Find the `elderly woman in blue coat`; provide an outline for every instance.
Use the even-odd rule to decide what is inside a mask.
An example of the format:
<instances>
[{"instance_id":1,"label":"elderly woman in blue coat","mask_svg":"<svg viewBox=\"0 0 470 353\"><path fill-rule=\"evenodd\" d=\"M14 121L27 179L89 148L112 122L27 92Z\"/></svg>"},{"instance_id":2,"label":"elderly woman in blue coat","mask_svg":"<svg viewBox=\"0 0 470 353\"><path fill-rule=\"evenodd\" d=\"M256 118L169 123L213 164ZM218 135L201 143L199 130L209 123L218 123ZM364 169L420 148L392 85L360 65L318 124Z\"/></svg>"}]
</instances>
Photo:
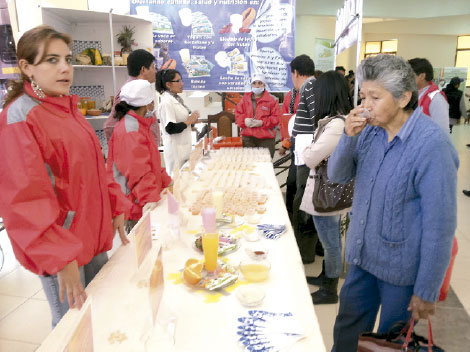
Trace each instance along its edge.
<instances>
[{"instance_id":1,"label":"elderly woman in blue coat","mask_svg":"<svg viewBox=\"0 0 470 353\"><path fill-rule=\"evenodd\" d=\"M355 177L355 190L346 246L346 259L351 265L340 295L340 306L334 329L334 351L357 351L358 336L363 332L373 330L379 306L381 310L378 332L386 332L395 321L407 320L412 316L415 320L424 319L433 314L441 285L450 260L452 243L456 226L456 191L458 156L447 134L418 108L418 95L413 72L408 63L399 57L388 55L379 55L363 60L357 71L362 102L360 106L352 110L346 119L344 132L328 164L328 175L332 181L345 183Z\"/></svg>"}]
</instances>

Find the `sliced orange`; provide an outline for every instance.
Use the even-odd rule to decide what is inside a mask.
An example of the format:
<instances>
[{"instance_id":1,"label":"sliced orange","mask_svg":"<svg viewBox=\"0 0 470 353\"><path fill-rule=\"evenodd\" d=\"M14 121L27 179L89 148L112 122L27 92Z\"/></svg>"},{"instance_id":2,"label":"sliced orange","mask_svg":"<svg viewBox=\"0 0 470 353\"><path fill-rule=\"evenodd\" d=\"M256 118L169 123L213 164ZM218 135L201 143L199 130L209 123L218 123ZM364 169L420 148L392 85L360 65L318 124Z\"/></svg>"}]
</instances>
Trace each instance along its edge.
<instances>
[{"instance_id":1,"label":"sliced orange","mask_svg":"<svg viewBox=\"0 0 470 353\"><path fill-rule=\"evenodd\" d=\"M203 263L197 262L185 267L184 271L183 272L183 277L185 281L189 284L194 285L201 281L202 277L201 273L203 268Z\"/></svg>"},{"instance_id":2,"label":"sliced orange","mask_svg":"<svg viewBox=\"0 0 470 353\"><path fill-rule=\"evenodd\" d=\"M185 266L185 268L190 266L199 262L199 260L194 258L189 258L186 262L184 268Z\"/></svg>"}]
</instances>

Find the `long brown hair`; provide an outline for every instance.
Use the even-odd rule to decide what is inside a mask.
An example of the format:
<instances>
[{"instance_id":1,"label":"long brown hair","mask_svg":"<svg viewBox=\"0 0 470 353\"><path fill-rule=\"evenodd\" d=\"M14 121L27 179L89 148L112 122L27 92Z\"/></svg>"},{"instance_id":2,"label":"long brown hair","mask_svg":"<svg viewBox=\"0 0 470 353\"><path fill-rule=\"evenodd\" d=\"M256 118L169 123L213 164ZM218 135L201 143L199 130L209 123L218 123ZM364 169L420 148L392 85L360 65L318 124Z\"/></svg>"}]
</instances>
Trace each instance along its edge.
<instances>
[{"instance_id":1,"label":"long brown hair","mask_svg":"<svg viewBox=\"0 0 470 353\"><path fill-rule=\"evenodd\" d=\"M59 39L64 41L69 47L72 41L70 36L64 33L60 33L50 26L45 25L41 25L25 32L18 42L17 51L17 57L18 63L21 59L25 59L30 64L34 64L39 52L41 45L45 44L44 50L38 63L42 62L46 56L49 43L52 39ZM24 92L24 82L31 80L22 71L20 80L10 80L8 84L7 95L3 106L4 108L10 103Z\"/></svg>"}]
</instances>

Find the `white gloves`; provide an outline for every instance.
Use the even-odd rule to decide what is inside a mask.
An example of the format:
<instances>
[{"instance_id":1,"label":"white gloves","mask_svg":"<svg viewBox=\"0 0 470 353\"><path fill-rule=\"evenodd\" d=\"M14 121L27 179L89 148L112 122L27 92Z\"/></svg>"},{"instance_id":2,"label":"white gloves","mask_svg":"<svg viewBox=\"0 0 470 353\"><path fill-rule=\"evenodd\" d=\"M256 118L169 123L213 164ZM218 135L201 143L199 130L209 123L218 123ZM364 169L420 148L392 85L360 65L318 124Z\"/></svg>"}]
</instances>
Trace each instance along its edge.
<instances>
[{"instance_id":1,"label":"white gloves","mask_svg":"<svg viewBox=\"0 0 470 353\"><path fill-rule=\"evenodd\" d=\"M150 211L156 208L157 206L157 202L149 202L145 204L142 211L142 214L144 214L148 211Z\"/></svg>"},{"instance_id":2,"label":"white gloves","mask_svg":"<svg viewBox=\"0 0 470 353\"><path fill-rule=\"evenodd\" d=\"M257 127L261 127L262 125L262 121L257 119L249 118L245 118L245 125L250 128Z\"/></svg>"}]
</instances>

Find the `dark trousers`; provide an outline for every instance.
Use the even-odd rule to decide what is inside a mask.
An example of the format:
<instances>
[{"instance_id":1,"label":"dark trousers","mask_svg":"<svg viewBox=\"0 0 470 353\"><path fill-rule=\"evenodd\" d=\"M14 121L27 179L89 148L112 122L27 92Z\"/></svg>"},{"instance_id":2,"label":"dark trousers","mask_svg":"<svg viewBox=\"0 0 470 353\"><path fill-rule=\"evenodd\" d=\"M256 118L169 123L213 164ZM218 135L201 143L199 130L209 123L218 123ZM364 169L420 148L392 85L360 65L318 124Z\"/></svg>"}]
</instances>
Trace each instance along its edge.
<instances>
[{"instance_id":1,"label":"dark trousers","mask_svg":"<svg viewBox=\"0 0 470 353\"><path fill-rule=\"evenodd\" d=\"M293 211L292 224L303 262L313 262L315 258L315 250L318 239L311 215L304 212L299 209L301 204L307 181L310 170L307 165L297 166L296 175L296 192L293 203Z\"/></svg>"},{"instance_id":2,"label":"dark trousers","mask_svg":"<svg viewBox=\"0 0 470 353\"><path fill-rule=\"evenodd\" d=\"M381 280L370 273L354 265L350 265L349 270L344 284L341 289L340 296L340 304L334 327L334 343L332 351L357 351L358 338L361 333L373 331L379 307L381 306L381 312L378 333L385 333L396 321L408 321L411 316L411 312L407 311L413 292L413 285L409 286L396 286Z\"/></svg>"},{"instance_id":3,"label":"dark trousers","mask_svg":"<svg viewBox=\"0 0 470 353\"><path fill-rule=\"evenodd\" d=\"M295 158L293 149L290 150L291 163L289 167L288 174L286 181L286 206L291 222L293 221L292 216L293 218L293 204L297 188L296 187L296 175L297 167L295 164Z\"/></svg>"},{"instance_id":4,"label":"dark trousers","mask_svg":"<svg viewBox=\"0 0 470 353\"><path fill-rule=\"evenodd\" d=\"M250 136L242 136L242 141L243 147L259 147L268 148L270 152L271 156L271 158L273 158L275 151L275 140L274 138L262 139Z\"/></svg>"}]
</instances>

